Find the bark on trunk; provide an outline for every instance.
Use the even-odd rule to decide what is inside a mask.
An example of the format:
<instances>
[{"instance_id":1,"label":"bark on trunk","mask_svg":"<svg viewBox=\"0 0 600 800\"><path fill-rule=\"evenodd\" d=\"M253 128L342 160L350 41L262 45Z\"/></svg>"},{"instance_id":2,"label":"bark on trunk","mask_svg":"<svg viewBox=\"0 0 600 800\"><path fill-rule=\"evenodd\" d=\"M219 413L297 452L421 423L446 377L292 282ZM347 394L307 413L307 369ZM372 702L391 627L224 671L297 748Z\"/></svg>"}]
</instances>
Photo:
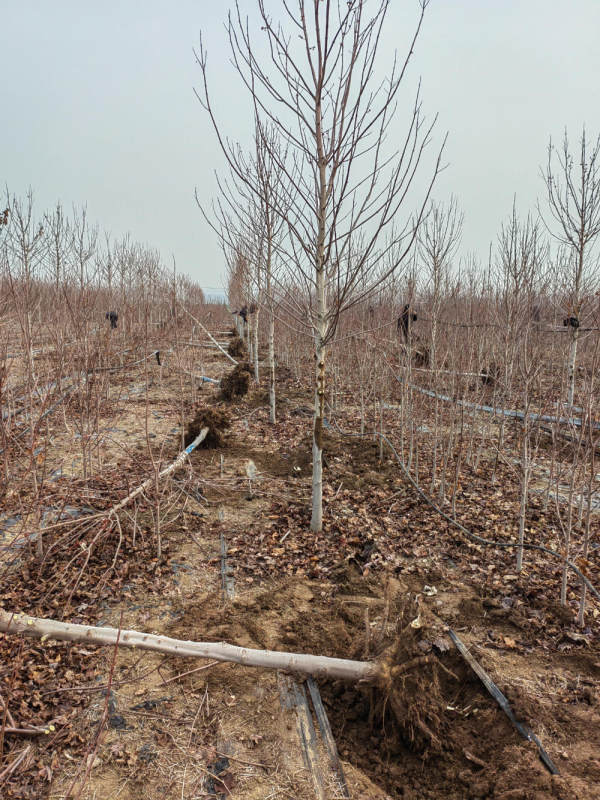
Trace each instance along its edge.
<instances>
[{"instance_id":1,"label":"bark on trunk","mask_svg":"<svg viewBox=\"0 0 600 800\"><path fill-rule=\"evenodd\" d=\"M269 395L270 421L273 425L276 421L276 397L275 374L274 332L274 316L272 310L269 313L269 342L268 346L269 350Z\"/></svg>"},{"instance_id":2,"label":"bark on trunk","mask_svg":"<svg viewBox=\"0 0 600 800\"><path fill-rule=\"evenodd\" d=\"M579 333L578 328L574 328L573 331L570 348L568 368L568 403L569 409L573 407L574 403L575 379L576 362Z\"/></svg>"},{"instance_id":3,"label":"bark on trunk","mask_svg":"<svg viewBox=\"0 0 600 800\"><path fill-rule=\"evenodd\" d=\"M315 258L315 283L317 308L315 338L316 376L315 401L315 411L313 433L312 513L310 529L314 532L320 532L322 528L323 506L322 502L323 490L322 460L323 442L323 426L325 391L325 339L327 323L326 279L325 250L327 210L327 174L322 122L322 113L321 98L318 94L315 109L315 134L319 175L319 188L317 214L317 233Z\"/></svg>"},{"instance_id":4,"label":"bark on trunk","mask_svg":"<svg viewBox=\"0 0 600 800\"><path fill-rule=\"evenodd\" d=\"M312 484L312 504L311 529L314 533L322 531L323 509L323 466L322 462L323 444L323 425L325 390L325 349L322 343L321 333L317 333L316 358L317 365L316 370L315 411L313 434L313 461Z\"/></svg>"},{"instance_id":5,"label":"bark on trunk","mask_svg":"<svg viewBox=\"0 0 600 800\"><path fill-rule=\"evenodd\" d=\"M529 453L526 441L524 441L523 450L522 478L521 497L519 521L519 529L518 540L519 546L517 550L517 561L516 568L518 574L522 571L523 563L523 550L526 514L527 509L528 489L530 473L529 460ZM525 433L525 437L529 434Z\"/></svg>"},{"instance_id":6,"label":"bark on trunk","mask_svg":"<svg viewBox=\"0 0 600 800\"><path fill-rule=\"evenodd\" d=\"M254 367L254 378L256 383L259 384L259 364L258 341L259 316L260 312L258 308L254 316L253 329L253 345Z\"/></svg>"},{"instance_id":7,"label":"bark on trunk","mask_svg":"<svg viewBox=\"0 0 600 800\"><path fill-rule=\"evenodd\" d=\"M49 619L37 618L21 614L13 614L0 609L0 631L7 633L18 633L33 637L40 637L44 641L49 638L61 641L71 641L108 646L118 646L166 653L179 657L191 657L238 663L243 665L296 672L308 675L336 678L353 681L372 681L378 676L378 666L372 662L362 662L307 654L249 649L221 642L217 643L187 641L129 630L119 630L115 628L95 627L61 622Z\"/></svg>"}]
</instances>

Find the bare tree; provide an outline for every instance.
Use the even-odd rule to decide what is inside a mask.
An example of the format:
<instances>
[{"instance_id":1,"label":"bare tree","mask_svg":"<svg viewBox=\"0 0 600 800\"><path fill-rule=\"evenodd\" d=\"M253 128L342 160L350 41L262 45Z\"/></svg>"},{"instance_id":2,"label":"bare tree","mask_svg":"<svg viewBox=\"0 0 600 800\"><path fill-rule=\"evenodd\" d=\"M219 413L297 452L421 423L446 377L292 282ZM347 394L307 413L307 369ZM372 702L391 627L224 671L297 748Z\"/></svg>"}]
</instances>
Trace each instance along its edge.
<instances>
[{"instance_id":1,"label":"bare tree","mask_svg":"<svg viewBox=\"0 0 600 800\"><path fill-rule=\"evenodd\" d=\"M285 154L280 153L279 146L280 140L273 125L262 125L257 120L256 149L256 161L258 184L260 191L259 199L260 205L260 220L264 230L264 241L263 252L266 304L268 316L268 346L270 422L274 424L276 420L275 357L275 290L274 283L276 279L275 263L284 216L281 212L284 208L283 198L286 192L281 180L281 173L277 168L278 163L285 162Z\"/></svg>"},{"instance_id":2,"label":"bare tree","mask_svg":"<svg viewBox=\"0 0 600 800\"><path fill-rule=\"evenodd\" d=\"M66 262L71 234L69 222L65 217L61 204L58 203L52 213L45 214L44 221L45 235L47 239L48 263L48 274L54 285L55 291L58 295L61 284L66 278L67 266Z\"/></svg>"},{"instance_id":3,"label":"bare tree","mask_svg":"<svg viewBox=\"0 0 600 800\"><path fill-rule=\"evenodd\" d=\"M254 151L247 157L239 149L236 155L236 168L231 170L228 182L217 178L220 191L219 200L213 203L213 221L196 199L207 221L219 236L229 265L230 276L239 275L231 284L230 298L235 297L235 286L246 286L240 306L255 306L257 310L250 316L248 328L249 348L254 360L255 380L259 381L258 337L259 317L262 307L266 307L268 319L269 404L271 424L276 422L275 393L275 352L274 343L276 286L279 282L277 266L281 235L284 224L285 197L289 195L289 188L284 185L285 178L276 165L286 158L279 150L280 139L272 125L262 123L256 119ZM242 265L240 260L244 252L242 273L238 273ZM244 181L238 178L239 172L245 176Z\"/></svg>"},{"instance_id":4,"label":"bare tree","mask_svg":"<svg viewBox=\"0 0 600 800\"><path fill-rule=\"evenodd\" d=\"M274 21L263 0L257 0L260 34L264 34L269 55L263 65L248 20L243 19L238 2L227 23L234 63L251 96L257 117L269 121L283 144L269 151L275 166L285 177L290 190L283 209L277 208L288 229L286 262L290 284L298 290L289 292L291 311L312 332L316 365L315 380L311 530L321 531L323 484L322 461L327 347L334 335L340 314L369 295L401 265L412 248L435 176L439 170L441 154L436 158L429 184L422 193L417 212L399 216L410 201L409 192L436 123L423 120L419 91L408 117L408 125L396 151L385 148L405 75L429 0L419 0L420 14L406 57L386 66L386 77L377 85L377 53L391 0L354 0L340 5L329 0L297 0L283 5L282 22ZM237 147L224 137L212 109L208 88L206 51L202 43L197 58L203 74L202 104L208 110L223 150L233 170L237 170Z\"/></svg>"},{"instance_id":5,"label":"bare tree","mask_svg":"<svg viewBox=\"0 0 600 800\"><path fill-rule=\"evenodd\" d=\"M452 196L447 206L432 200L427 217L424 221L419 234L419 247L421 258L424 262L427 276L432 320L431 329L430 365L434 370L437 365L436 351L438 320L444 285L449 276L452 258L460 242L464 215L459 210L456 198Z\"/></svg>"},{"instance_id":6,"label":"bare tree","mask_svg":"<svg viewBox=\"0 0 600 800\"><path fill-rule=\"evenodd\" d=\"M578 163L574 164L574 157L570 152L568 136L566 130L560 150L549 142L547 165L542 174L546 185L550 219L544 222L550 232L569 254L565 275L568 292L568 307L565 322L570 338L568 365L568 392L567 401L570 408L574 404L576 363L584 296L597 276L597 264L593 264L591 255L595 240L600 232L600 135L589 149L584 127L580 142Z\"/></svg>"},{"instance_id":7,"label":"bare tree","mask_svg":"<svg viewBox=\"0 0 600 800\"><path fill-rule=\"evenodd\" d=\"M80 211L73 209L72 242L73 264L74 270L78 278L81 293L86 289L89 279L89 269L88 264L92 259L96 252L97 240L97 227L90 227L87 215L87 210L84 206Z\"/></svg>"}]
</instances>

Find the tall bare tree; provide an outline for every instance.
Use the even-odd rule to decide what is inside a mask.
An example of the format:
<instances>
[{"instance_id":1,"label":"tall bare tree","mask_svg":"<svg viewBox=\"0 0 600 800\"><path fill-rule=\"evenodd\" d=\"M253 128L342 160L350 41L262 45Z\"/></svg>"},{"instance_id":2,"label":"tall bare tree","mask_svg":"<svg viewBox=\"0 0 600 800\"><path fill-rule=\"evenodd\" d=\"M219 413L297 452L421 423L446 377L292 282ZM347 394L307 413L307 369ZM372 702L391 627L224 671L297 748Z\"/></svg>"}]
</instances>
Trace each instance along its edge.
<instances>
[{"instance_id":1,"label":"tall bare tree","mask_svg":"<svg viewBox=\"0 0 600 800\"><path fill-rule=\"evenodd\" d=\"M597 274L597 264L592 263L592 249L600 230L600 135L589 148L585 128L581 137L577 162L570 150L568 136L566 130L560 150L549 142L547 164L542 174L546 185L549 216L545 221L546 226L555 239L567 250L568 255L565 273L568 302L566 323L570 339L568 366L568 406L574 404L576 360L584 298Z\"/></svg>"},{"instance_id":2,"label":"tall bare tree","mask_svg":"<svg viewBox=\"0 0 600 800\"><path fill-rule=\"evenodd\" d=\"M441 152L434 160L431 176L420 196L416 213L399 214L415 199L409 193L435 123L423 120L419 90L409 113L407 125L396 149L388 149L387 142L406 72L429 0L420 0L418 21L406 57L385 65L380 78L377 55L391 0L354 0L341 4L327 0L297 0L283 5L281 22L274 20L264 0L257 0L259 37L264 36L268 55L263 62L248 20L243 17L238 3L227 24L234 63L253 100L256 116L271 123L284 145L271 152L275 168L284 174L290 189L284 210L278 209L287 225L289 279L304 291L291 293L301 313L299 298L304 298L304 318L313 337L316 363L313 438L312 531L321 531L323 484L322 461L327 347L335 333L340 313L368 296L400 266L411 250L440 162ZM236 170L236 146L224 136L215 117L209 96L206 51L201 43L198 59L203 75L202 103L209 113L225 155Z\"/></svg>"},{"instance_id":3,"label":"tall bare tree","mask_svg":"<svg viewBox=\"0 0 600 800\"><path fill-rule=\"evenodd\" d=\"M438 319L445 283L449 277L452 258L460 243L463 221L463 215L459 210L456 198L453 195L447 205L435 201L431 202L428 214L424 221L419 234L419 247L421 258L424 263L428 283L427 288L430 295L431 329L430 366L435 370L436 363Z\"/></svg>"}]
</instances>

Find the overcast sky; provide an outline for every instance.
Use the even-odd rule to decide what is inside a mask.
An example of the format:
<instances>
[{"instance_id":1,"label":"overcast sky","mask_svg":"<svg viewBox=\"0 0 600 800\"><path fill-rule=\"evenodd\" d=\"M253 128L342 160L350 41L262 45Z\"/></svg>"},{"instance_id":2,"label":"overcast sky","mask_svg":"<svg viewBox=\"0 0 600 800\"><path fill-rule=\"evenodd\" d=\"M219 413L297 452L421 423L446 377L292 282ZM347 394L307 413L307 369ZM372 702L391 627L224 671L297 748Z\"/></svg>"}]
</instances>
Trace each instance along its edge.
<instances>
[{"instance_id":1,"label":"overcast sky","mask_svg":"<svg viewBox=\"0 0 600 800\"><path fill-rule=\"evenodd\" d=\"M81 2L77 0L0 0L0 181L18 196L32 187L40 213L60 200L67 207L86 204L90 218L115 237L130 232L135 239L158 248L168 263L174 255L178 268L208 287L219 287L223 283L224 263L215 236L205 224L194 202L194 188L207 205L215 191L214 170L224 165L212 129L192 90L201 84L193 53L201 30L208 49L210 85L225 132L249 146L250 123L245 96L230 60L223 25L229 3L203 0ZM421 76L424 108L429 116L439 113L438 139L448 130L447 167L433 193L441 200L454 192L465 214L462 251L477 251L483 260L516 193L518 207L525 212L544 196L538 168L544 162L549 135L560 138L566 125L575 144L584 124L594 138L600 131L600 0L432 0L406 81L411 92ZM401 53L418 12L418 0L393 0L381 52L383 69L397 46ZM257 0L239 0L243 10L252 16Z\"/></svg>"}]
</instances>

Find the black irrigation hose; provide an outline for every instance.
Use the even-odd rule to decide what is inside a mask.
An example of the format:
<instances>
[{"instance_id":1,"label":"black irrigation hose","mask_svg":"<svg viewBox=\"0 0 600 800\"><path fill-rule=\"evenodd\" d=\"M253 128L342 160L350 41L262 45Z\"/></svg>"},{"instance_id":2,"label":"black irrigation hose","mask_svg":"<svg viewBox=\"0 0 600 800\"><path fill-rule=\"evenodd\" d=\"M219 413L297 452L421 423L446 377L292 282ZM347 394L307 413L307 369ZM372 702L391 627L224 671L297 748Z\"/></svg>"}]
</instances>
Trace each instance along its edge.
<instances>
[{"instance_id":1,"label":"black irrigation hose","mask_svg":"<svg viewBox=\"0 0 600 800\"><path fill-rule=\"evenodd\" d=\"M428 497L416 483L404 465L394 446L384 434L376 433L382 441L386 443L393 453L407 479L422 499L449 523L457 528L466 536L481 545L503 548L520 548L539 551L557 558L577 575L595 597L600 601L600 593L578 567L572 562L559 553L544 546L535 544L493 541L479 536L473 533L456 520L448 515ZM349 433L341 429L336 421L328 423L334 425L340 434L344 436L362 438L371 436L372 434Z\"/></svg>"},{"instance_id":2,"label":"black irrigation hose","mask_svg":"<svg viewBox=\"0 0 600 800\"><path fill-rule=\"evenodd\" d=\"M115 372L141 363L156 354L158 363L160 364L159 357L159 350L155 350L139 361L133 362L117 367L102 368L89 370L85 373L85 376L98 372ZM42 414L36 424L38 424L60 406L65 399L78 387L74 383L59 399L57 402ZM27 434L32 426L28 426L13 437L13 441L17 441ZM6 448L1 448L0 455L4 452Z\"/></svg>"},{"instance_id":3,"label":"black irrigation hose","mask_svg":"<svg viewBox=\"0 0 600 800\"><path fill-rule=\"evenodd\" d=\"M86 375L97 373L106 372L113 373L142 363L153 356L157 356L157 360L160 366L159 354L161 350L155 350L143 358L137 361L124 364L120 366L99 368L93 368L87 371Z\"/></svg>"},{"instance_id":4,"label":"black irrigation hose","mask_svg":"<svg viewBox=\"0 0 600 800\"><path fill-rule=\"evenodd\" d=\"M586 420L578 417L558 417L530 412L526 415L523 411L508 409L501 407L484 405L463 399L455 398L414 384L396 374L395 370L389 360L386 352L381 350L386 358L385 364L396 381L421 394L432 399L436 399L457 405L463 408L518 420L524 421L526 417L539 423L544 422L560 425L573 425L579 428L586 426ZM600 422L591 421L594 430L600 430Z\"/></svg>"},{"instance_id":5,"label":"black irrigation hose","mask_svg":"<svg viewBox=\"0 0 600 800\"><path fill-rule=\"evenodd\" d=\"M507 326L496 323L464 323L439 320L435 320L436 325L464 328L488 328L503 329ZM536 328L537 323L533 322L532 327L535 332L544 333L565 333L570 329L566 326L559 328ZM583 332L600 331L600 327L592 327L582 328L580 326L579 331ZM431 318L425 317L419 317L419 321L435 322Z\"/></svg>"},{"instance_id":6,"label":"black irrigation hose","mask_svg":"<svg viewBox=\"0 0 600 800\"><path fill-rule=\"evenodd\" d=\"M508 700L477 661L473 657L455 632L449 628L449 636L460 653L480 679L489 693L498 704L522 738L535 744L538 750L540 758L551 774L560 774L558 769L534 732L525 724L517 720Z\"/></svg>"},{"instance_id":7,"label":"black irrigation hose","mask_svg":"<svg viewBox=\"0 0 600 800\"><path fill-rule=\"evenodd\" d=\"M565 425L572 425L579 428L587 427L586 420L578 417L558 417L530 412L508 409L496 406L489 406L445 395L430 389L423 388L409 382L395 374L391 365L385 361L393 376L400 384L404 384L413 390L433 399L437 399L454 404L467 409L488 413L498 416L524 421L526 417L535 422L544 422ZM591 425L594 430L600 430L600 423L592 421Z\"/></svg>"}]
</instances>

